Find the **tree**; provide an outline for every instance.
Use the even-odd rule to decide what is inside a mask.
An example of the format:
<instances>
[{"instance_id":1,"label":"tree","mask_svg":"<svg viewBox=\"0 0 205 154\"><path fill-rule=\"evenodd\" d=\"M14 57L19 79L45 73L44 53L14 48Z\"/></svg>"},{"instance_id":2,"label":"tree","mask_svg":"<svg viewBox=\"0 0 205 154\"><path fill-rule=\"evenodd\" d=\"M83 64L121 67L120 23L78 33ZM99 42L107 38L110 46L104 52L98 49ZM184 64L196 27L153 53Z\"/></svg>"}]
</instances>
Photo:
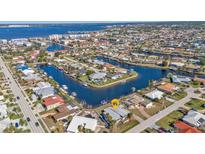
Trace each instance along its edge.
<instances>
[{"instance_id":1,"label":"tree","mask_svg":"<svg viewBox=\"0 0 205 154\"><path fill-rule=\"evenodd\" d=\"M172 81L173 74L172 73L168 73L167 76L168 79L169 77L170 81L171 83Z\"/></svg>"},{"instance_id":2,"label":"tree","mask_svg":"<svg viewBox=\"0 0 205 154\"><path fill-rule=\"evenodd\" d=\"M201 58L200 61L200 65L205 66L205 58Z\"/></svg>"}]
</instances>

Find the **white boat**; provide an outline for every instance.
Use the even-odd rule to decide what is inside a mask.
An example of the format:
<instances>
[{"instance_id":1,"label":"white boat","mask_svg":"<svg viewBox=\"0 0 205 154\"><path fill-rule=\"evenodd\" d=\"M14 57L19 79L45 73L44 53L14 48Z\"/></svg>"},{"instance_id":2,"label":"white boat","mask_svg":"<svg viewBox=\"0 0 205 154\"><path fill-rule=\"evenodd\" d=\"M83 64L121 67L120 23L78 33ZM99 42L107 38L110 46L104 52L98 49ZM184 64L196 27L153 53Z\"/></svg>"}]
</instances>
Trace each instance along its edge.
<instances>
[{"instance_id":1,"label":"white boat","mask_svg":"<svg viewBox=\"0 0 205 154\"><path fill-rule=\"evenodd\" d=\"M66 85L62 85L63 89L67 90L68 88Z\"/></svg>"},{"instance_id":2,"label":"white boat","mask_svg":"<svg viewBox=\"0 0 205 154\"><path fill-rule=\"evenodd\" d=\"M87 83L83 83L83 84L86 88L88 85Z\"/></svg>"},{"instance_id":3,"label":"white boat","mask_svg":"<svg viewBox=\"0 0 205 154\"><path fill-rule=\"evenodd\" d=\"M72 92L71 95L75 97L77 96L77 93L76 92Z\"/></svg>"}]
</instances>

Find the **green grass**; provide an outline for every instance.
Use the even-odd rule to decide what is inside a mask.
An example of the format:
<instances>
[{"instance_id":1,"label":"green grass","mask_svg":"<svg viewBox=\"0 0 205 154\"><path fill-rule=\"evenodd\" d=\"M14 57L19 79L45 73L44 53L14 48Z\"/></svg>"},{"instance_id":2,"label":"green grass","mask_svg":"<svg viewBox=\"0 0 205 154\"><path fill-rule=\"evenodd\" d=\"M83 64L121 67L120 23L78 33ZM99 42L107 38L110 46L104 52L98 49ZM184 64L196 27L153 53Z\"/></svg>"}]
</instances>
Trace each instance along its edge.
<instances>
[{"instance_id":1,"label":"green grass","mask_svg":"<svg viewBox=\"0 0 205 154\"><path fill-rule=\"evenodd\" d=\"M205 109L201 106L204 104L205 104L205 101L200 100L196 99L192 99L192 100L185 104L185 106L192 108L194 108L196 110L200 110Z\"/></svg>"},{"instance_id":2,"label":"green grass","mask_svg":"<svg viewBox=\"0 0 205 154\"><path fill-rule=\"evenodd\" d=\"M184 91L180 92L177 92L171 96L169 97L176 100L179 100L187 96L187 93Z\"/></svg>"},{"instance_id":3,"label":"green grass","mask_svg":"<svg viewBox=\"0 0 205 154\"><path fill-rule=\"evenodd\" d=\"M195 81L191 81L190 84L191 87L195 88L199 88L201 86L200 83L201 82Z\"/></svg>"},{"instance_id":4,"label":"green grass","mask_svg":"<svg viewBox=\"0 0 205 154\"><path fill-rule=\"evenodd\" d=\"M168 129L172 129L172 126L171 125L184 116L183 113L182 113L178 111L174 111L165 117L156 122L157 125L163 128Z\"/></svg>"},{"instance_id":5,"label":"green grass","mask_svg":"<svg viewBox=\"0 0 205 154\"><path fill-rule=\"evenodd\" d=\"M164 109L173 104L173 103L170 102L165 100L164 103L164 105L161 104L163 103L157 102L156 102L153 104L154 106L150 108L146 108L144 109L146 113L147 113L151 116L155 114Z\"/></svg>"},{"instance_id":6,"label":"green grass","mask_svg":"<svg viewBox=\"0 0 205 154\"><path fill-rule=\"evenodd\" d=\"M129 121L129 122L122 125L118 127L118 132L123 133L127 132L129 130L139 124L139 122L135 120L131 120L133 121Z\"/></svg>"}]
</instances>

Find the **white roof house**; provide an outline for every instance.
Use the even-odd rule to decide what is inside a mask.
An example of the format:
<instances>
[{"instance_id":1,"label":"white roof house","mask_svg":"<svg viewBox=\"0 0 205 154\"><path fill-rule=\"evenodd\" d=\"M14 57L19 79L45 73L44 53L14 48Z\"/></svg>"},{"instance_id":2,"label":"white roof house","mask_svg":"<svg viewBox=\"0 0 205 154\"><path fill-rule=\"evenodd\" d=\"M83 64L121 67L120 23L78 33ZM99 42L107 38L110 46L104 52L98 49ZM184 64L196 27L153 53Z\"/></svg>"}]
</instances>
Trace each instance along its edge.
<instances>
[{"instance_id":1,"label":"white roof house","mask_svg":"<svg viewBox=\"0 0 205 154\"><path fill-rule=\"evenodd\" d=\"M46 82L40 82L36 85L39 87L34 87L33 90L36 95L41 97L44 98L51 96L53 96L55 92L54 88L52 87L50 83Z\"/></svg>"},{"instance_id":2,"label":"white roof house","mask_svg":"<svg viewBox=\"0 0 205 154\"><path fill-rule=\"evenodd\" d=\"M0 119L7 117L7 108L6 104L0 104Z\"/></svg>"},{"instance_id":3,"label":"white roof house","mask_svg":"<svg viewBox=\"0 0 205 154\"><path fill-rule=\"evenodd\" d=\"M102 72L99 72L92 74L89 76L91 79L92 80L99 80L103 79L106 75L106 73Z\"/></svg>"},{"instance_id":4,"label":"white roof house","mask_svg":"<svg viewBox=\"0 0 205 154\"><path fill-rule=\"evenodd\" d=\"M72 133L77 133L79 132L78 127L81 126L85 126L86 129L91 129L89 130L95 131L97 124L97 120L95 119L85 117L79 116L74 116L67 129L67 132Z\"/></svg>"},{"instance_id":5,"label":"white roof house","mask_svg":"<svg viewBox=\"0 0 205 154\"><path fill-rule=\"evenodd\" d=\"M196 111L192 110L191 110L187 113L188 114L183 117L183 121L184 121L189 124L196 127L200 127L200 126L205 124L205 115L202 114Z\"/></svg>"},{"instance_id":6,"label":"white roof house","mask_svg":"<svg viewBox=\"0 0 205 154\"><path fill-rule=\"evenodd\" d=\"M156 99L161 99L163 96L164 92L160 91L156 89L152 91L152 92L145 94L145 96L153 100Z\"/></svg>"},{"instance_id":7,"label":"white roof house","mask_svg":"<svg viewBox=\"0 0 205 154\"><path fill-rule=\"evenodd\" d=\"M186 83L191 81L191 79L189 77L179 76L174 75L172 78L173 82L176 83L186 82Z\"/></svg>"},{"instance_id":8,"label":"white roof house","mask_svg":"<svg viewBox=\"0 0 205 154\"><path fill-rule=\"evenodd\" d=\"M119 107L117 109L111 108L113 107L109 107L105 109L104 108L105 113L107 113L113 118L111 119L116 121L126 117L130 112L127 110L123 109Z\"/></svg>"}]
</instances>

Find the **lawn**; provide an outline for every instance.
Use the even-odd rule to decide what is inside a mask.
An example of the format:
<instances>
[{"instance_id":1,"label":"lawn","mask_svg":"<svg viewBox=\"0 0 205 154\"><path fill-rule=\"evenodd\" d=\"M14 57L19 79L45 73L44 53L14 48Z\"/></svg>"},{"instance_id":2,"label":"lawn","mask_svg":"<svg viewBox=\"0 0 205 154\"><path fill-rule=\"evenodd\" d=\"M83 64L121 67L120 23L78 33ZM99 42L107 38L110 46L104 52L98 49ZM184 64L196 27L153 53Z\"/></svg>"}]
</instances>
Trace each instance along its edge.
<instances>
[{"instance_id":1,"label":"lawn","mask_svg":"<svg viewBox=\"0 0 205 154\"><path fill-rule=\"evenodd\" d=\"M156 102L153 104L155 106L150 108L145 108L145 112L147 112L150 116L153 115L166 108L172 104L171 102L166 101L165 100L164 105L163 107L162 103Z\"/></svg>"},{"instance_id":2,"label":"lawn","mask_svg":"<svg viewBox=\"0 0 205 154\"><path fill-rule=\"evenodd\" d=\"M183 113L182 113L179 111L174 111L165 117L156 122L157 125L165 129L172 129L173 127L171 125L184 116Z\"/></svg>"},{"instance_id":3,"label":"lawn","mask_svg":"<svg viewBox=\"0 0 205 154\"><path fill-rule=\"evenodd\" d=\"M117 127L118 130L116 131L120 133L125 133L126 132L132 128L139 124L139 122L135 120L131 120L131 121L125 123Z\"/></svg>"},{"instance_id":4,"label":"lawn","mask_svg":"<svg viewBox=\"0 0 205 154\"><path fill-rule=\"evenodd\" d=\"M150 128L148 128L144 130L140 133L158 133L157 130Z\"/></svg>"},{"instance_id":5,"label":"lawn","mask_svg":"<svg viewBox=\"0 0 205 154\"><path fill-rule=\"evenodd\" d=\"M196 88L198 88L202 85L197 81L191 81L190 84L191 87Z\"/></svg>"},{"instance_id":6,"label":"lawn","mask_svg":"<svg viewBox=\"0 0 205 154\"><path fill-rule=\"evenodd\" d=\"M192 99L192 100L185 104L185 106L192 108L196 110L202 110L205 109L201 106L204 104L205 104L205 101L200 100L196 99Z\"/></svg>"},{"instance_id":7,"label":"lawn","mask_svg":"<svg viewBox=\"0 0 205 154\"><path fill-rule=\"evenodd\" d=\"M130 111L144 120L148 119L143 115L141 114L143 113L140 113L139 109L130 109Z\"/></svg>"},{"instance_id":8,"label":"lawn","mask_svg":"<svg viewBox=\"0 0 205 154\"><path fill-rule=\"evenodd\" d=\"M187 96L187 93L184 91L180 92L177 92L171 96L169 97L176 100L179 100Z\"/></svg>"}]
</instances>

